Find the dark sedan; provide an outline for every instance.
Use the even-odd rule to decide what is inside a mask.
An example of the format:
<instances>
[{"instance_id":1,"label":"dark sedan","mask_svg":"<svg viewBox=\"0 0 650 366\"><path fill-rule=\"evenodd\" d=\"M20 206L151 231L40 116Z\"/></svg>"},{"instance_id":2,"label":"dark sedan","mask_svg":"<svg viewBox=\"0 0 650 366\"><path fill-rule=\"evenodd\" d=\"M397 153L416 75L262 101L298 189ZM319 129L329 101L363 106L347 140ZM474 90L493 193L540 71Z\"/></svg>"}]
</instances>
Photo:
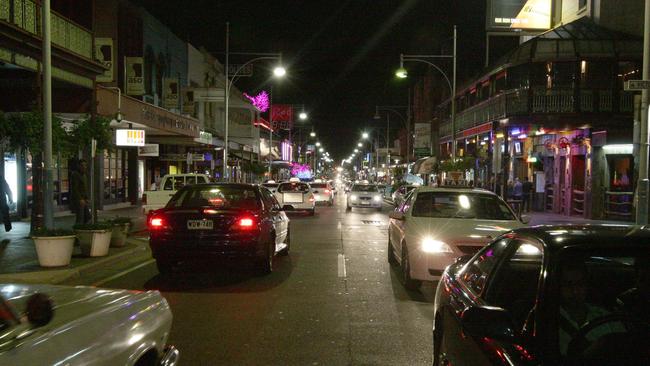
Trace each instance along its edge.
<instances>
[{"instance_id":1,"label":"dark sedan","mask_svg":"<svg viewBox=\"0 0 650 366\"><path fill-rule=\"evenodd\" d=\"M270 273L273 268L273 258L277 253L288 254L290 241L289 219L271 192L267 189L258 185L217 183L186 186L179 190L170 200L164 208L152 212L148 217L148 226L150 234L150 246L160 273L165 274L171 271L173 266L181 262L245 260L252 262L261 273Z\"/></svg>"},{"instance_id":2,"label":"dark sedan","mask_svg":"<svg viewBox=\"0 0 650 366\"><path fill-rule=\"evenodd\" d=\"M650 359L650 229L611 225L607 226L543 226L519 229L502 236L473 256L462 257L446 269L438 286L434 303L433 348L433 365L649 365Z\"/></svg>"}]
</instances>

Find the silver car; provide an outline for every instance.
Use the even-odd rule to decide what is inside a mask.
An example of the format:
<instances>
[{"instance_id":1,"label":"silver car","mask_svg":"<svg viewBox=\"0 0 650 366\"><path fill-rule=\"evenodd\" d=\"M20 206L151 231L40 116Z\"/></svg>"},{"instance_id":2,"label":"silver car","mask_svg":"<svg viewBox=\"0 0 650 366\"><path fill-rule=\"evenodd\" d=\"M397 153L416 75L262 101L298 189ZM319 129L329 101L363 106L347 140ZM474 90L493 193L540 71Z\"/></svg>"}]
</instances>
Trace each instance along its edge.
<instances>
[{"instance_id":1,"label":"silver car","mask_svg":"<svg viewBox=\"0 0 650 366\"><path fill-rule=\"evenodd\" d=\"M354 184L351 188L347 196L347 211L350 211L353 207L362 208L374 208L381 212L383 198L376 185L370 184Z\"/></svg>"},{"instance_id":2,"label":"silver car","mask_svg":"<svg viewBox=\"0 0 650 366\"><path fill-rule=\"evenodd\" d=\"M315 199L316 203L324 203L328 205L328 206L332 206L334 202L334 193L333 189L329 183L322 182L324 183L311 183L310 185L312 189Z\"/></svg>"}]
</instances>

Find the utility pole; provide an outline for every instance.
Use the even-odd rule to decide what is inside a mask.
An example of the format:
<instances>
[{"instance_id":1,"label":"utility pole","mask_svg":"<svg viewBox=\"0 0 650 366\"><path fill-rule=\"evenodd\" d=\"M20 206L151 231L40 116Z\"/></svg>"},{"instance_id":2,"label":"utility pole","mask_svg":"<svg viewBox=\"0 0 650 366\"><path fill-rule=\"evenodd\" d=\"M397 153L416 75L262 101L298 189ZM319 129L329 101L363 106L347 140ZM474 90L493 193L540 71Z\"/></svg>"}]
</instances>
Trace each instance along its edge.
<instances>
[{"instance_id":1,"label":"utility pole","mask_svg":"<svg viewBox=\"0 0 650 366\"><path fill-rule=\"evenodd\" d=\"M457 28L454 24L453 43L453 69L452 84L451 107L451 126L452 130L451 134L452 140L452 160L455 160L456 156L456 138L455 140L456 126L455 122L456 116L456 105L455 100L456 90L457 68Z\"/></svg>"},{"instance_id":2,"label":"utility pole","mask_svg":"<svg viewBox=\"0 0 650 366\"><path fill-rule=\"evenodd\" d=\"M223 167L222 180L227 182L228 178L228 155L229 141L228 137L229 131L229 89L230 91L229 72L229 22L226 22L226 43L225 66L225 77L224 100L225 105L224 136L224 146Z\"/></svg>"},{"instance_id":3,"label":"utility pole","mask_svg":"<svg viewBox=\"0 0 650 366\"><path fill-rule=\"evenodd\" d=\"M53 183L52 160L52 119L51 56L51 40L50 17L50 0L42 0L42 78L43 101L44 135L44 170L43 213L44 225L46 229L53 229L54 225L53 218Z\"/></svg>"},{"instance_id":4,"label":"utility pole","mask_svg":"<svg viewBox=\"0 0 650 366\"><path fill-rule=\"evenodd\" d=\"M639 174L637 186L637 198L638 202L636 212L636 224L643 225L648 225L648 193L650 184L648 178L648 120L649 90L644 88L642 91L641 106L641 118L639 148ZM650 0L645 0L645 7L644 36L643 42L644 44L643 51L643 67L642 76L643 80L650 80Z\"/></svg>"}]
</instances>

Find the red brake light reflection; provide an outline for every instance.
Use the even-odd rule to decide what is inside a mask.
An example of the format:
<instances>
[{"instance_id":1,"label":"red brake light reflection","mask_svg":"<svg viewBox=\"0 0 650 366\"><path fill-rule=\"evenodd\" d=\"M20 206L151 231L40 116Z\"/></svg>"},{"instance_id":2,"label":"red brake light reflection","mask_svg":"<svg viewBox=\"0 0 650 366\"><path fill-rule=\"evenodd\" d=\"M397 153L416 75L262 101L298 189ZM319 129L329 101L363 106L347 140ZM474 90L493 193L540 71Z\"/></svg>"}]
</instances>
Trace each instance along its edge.
<instances>
[{"instance_id":1,"label":"red brake light reflection","mask_svg":"<svg viewBox=\"0 0 650 366\"><path fill-rule=\"evenodd\" d=\"M249 218L243 218L239 220L238 225L243 228L248 228L253 226L254 224L254 223L253 219Z\"/></svg>"},{"instance_id":2,"label":"red brake light reflection","mask_svg":"<svg viewBox=\"0 0 650 366\"><path fill-rule=\"evenodd\" d=\"M152 217L149 223L150 228L154 229L158 229L163 228L165 223L164 222L163 218L157 217Z\"/></svg>"}]
</instances>

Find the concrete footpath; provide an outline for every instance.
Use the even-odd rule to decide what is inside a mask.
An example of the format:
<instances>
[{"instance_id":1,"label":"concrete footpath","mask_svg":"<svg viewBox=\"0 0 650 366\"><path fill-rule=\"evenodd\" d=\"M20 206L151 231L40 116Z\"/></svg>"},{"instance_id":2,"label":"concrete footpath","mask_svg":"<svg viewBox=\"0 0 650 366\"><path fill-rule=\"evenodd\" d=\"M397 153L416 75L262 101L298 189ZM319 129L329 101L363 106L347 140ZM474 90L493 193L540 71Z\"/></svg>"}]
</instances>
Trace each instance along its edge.
<instances>
[{"instance_id":1,"label":"concrete footpath","mask_svg":"<svg viewBox=\"0 0 650 366\"><path fill-rule=\"evenodd\" d=\"M98 212L99 220L105 220L119 216L132 218L133 222L130 235L125 246L120 248L110 248L108 255L103 257L82 257L79 246L74 248L72 260L69 266L56 268L44 268L39 266L33 241L29 238L30 222L13 222L13 229L7 233L0 227L0 283L18 282L23 283L40 283L57 284L120 265L128 261L133 263L151 258L145 228L145 217L141 214L140 207L134 206L118 206L113 209ZM74 216L69 214L60 214L55 217L55 227L60 228L71 229L74 224Z\"/></svg>"}]
</instances>

